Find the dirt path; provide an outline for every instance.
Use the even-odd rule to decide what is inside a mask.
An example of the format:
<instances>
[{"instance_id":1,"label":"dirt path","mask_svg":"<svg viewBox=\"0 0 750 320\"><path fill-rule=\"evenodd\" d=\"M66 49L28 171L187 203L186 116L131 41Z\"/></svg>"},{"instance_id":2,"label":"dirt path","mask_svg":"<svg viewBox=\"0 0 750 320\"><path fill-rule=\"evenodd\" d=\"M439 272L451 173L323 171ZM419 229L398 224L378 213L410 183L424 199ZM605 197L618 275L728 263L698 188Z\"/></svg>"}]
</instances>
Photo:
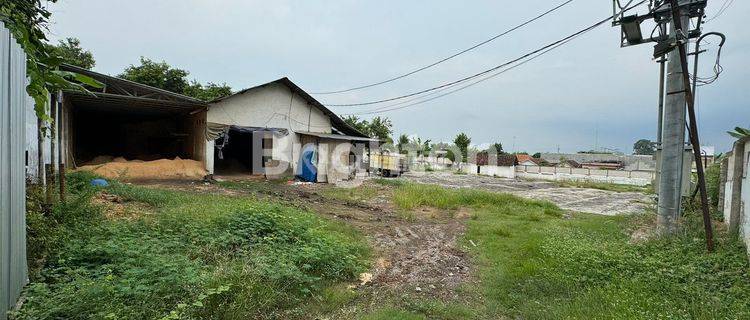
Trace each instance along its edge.
<instances>
[{"instance_id":1,"label":"dirt path","mask_svg":"<svg viewBox=\"0 0 750 320\"><path fill-rule=\"evenodd\" d=\"M508 193L531 199L546 200L554 203L563 209L572 211L606 215L614 215L639 213L645 210L653 203L653 199L648 195L637 192L617 192L593 189L560 187L551 182L518 180L474 175L459 175L447 172L417 172L404 174L403 179L410 181L421 183L435 184L450 188L469 188Z\"/></svg>"}]
</instances>

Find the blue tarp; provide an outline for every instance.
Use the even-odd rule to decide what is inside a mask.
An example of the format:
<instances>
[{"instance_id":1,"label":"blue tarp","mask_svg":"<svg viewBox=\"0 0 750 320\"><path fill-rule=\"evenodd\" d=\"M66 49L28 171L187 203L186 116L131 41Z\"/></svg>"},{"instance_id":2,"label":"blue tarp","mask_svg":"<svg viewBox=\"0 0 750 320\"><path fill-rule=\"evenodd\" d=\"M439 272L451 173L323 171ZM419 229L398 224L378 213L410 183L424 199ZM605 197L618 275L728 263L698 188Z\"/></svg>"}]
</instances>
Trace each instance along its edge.
<instances>
[{"instance_id":1,"label":"blue tarp","mask_svg":"<svg viewBox=\"0 0 750 320\"><path fill-rule=\"evenodd\" d=\"M311 146L307 146L302 152L300 158L299 164L299 168L297 176L301 179L308 182L317 182L317 169L314 163L315 155L315 149Z\"/></svg>"}]
</instances>

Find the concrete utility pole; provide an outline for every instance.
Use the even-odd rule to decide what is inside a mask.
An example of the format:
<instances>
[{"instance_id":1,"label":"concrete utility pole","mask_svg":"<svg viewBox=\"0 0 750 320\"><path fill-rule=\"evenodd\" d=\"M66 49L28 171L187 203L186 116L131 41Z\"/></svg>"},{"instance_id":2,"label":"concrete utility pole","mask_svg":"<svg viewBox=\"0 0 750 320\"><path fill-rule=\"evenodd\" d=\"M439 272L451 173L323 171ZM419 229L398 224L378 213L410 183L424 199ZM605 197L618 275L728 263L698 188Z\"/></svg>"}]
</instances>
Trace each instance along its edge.
<instances>
[{"instance_id":1,"label":"concrete utility pole","mask_svg":"<svg viewBox=\"0 0 750 320\"><path fill-rule=\"evenodd\" d=\"M661 232L671 233L676 230L676 222L680 215L682 192L681 188L682 180L682 173L685 145L686 101L685 88L683 83L682 62L678 50L671 50L668 56L666 82L666 94L664 110L661 147L660 176L658 190L659 194L657 224ZM670 26L670 41L677 41L677 36L673 22ZM686 16L681 16L682 25L688 25L690 19Z\"/></svg>"}]
</instances>

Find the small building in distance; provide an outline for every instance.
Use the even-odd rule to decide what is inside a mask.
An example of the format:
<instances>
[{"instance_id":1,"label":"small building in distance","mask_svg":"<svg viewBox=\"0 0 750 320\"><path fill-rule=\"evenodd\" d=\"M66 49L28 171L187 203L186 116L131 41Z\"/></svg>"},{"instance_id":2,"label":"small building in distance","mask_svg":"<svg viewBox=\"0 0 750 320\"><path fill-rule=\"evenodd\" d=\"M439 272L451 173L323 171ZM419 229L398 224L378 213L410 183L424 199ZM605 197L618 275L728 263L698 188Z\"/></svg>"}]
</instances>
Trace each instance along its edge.
<instances>
[{"instance_id":1,"label":"small building in distance","mask_svg":"<svg viewBox=\"0 0 750 320\"><path fill-rule=\"evenodd\" d=\"M581 164L573 160L563 160L556 164L556 167L565 168L581 168Z\"/></svg>"},{"instance_id":2,"label":"small building in distance","mask_svg":"<svg viewBox=\"0 0 750 320\"><path fill-rule=\"evenodd\" d=\"M532 156L525 154L517 154L516 157L516 162L521 166L540 166L544 165L544 161L540 158L533 158Z\"/></svg>"},{"instance_id":3,"label":"small building in distance","mask_svg":"<svg viewBox=\"0 0 750 320\"><path fill-rule=\"evenodd\" d=\"M207 127L206 168L209 173L223 176L262 175L269 177L287 177L303 175L303 170L313 170L304 174L306 179L318 182L334 182L351 179L366 174L366 166L362 163L369 148L376 148L380 141L369 137L356 130L286 77L271 82L252 87L210 102L207 111Z\"/></svg>"}]
</instances>

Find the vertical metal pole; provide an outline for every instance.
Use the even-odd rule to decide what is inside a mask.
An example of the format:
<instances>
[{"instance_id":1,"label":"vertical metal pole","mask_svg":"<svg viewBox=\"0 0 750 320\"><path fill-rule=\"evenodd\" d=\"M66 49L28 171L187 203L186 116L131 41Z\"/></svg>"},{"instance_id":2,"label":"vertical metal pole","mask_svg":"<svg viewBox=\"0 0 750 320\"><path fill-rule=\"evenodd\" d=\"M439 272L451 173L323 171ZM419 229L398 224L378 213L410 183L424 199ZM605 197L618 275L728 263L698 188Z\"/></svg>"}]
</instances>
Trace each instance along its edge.
<instances>
[{"instance_id":1,"label":"vertical metal pole","mask_svg":"<svg viewBox=\"0 0 750 320\"><path fill-rule=\"evenodd\" d=\"M680 53L676 50L672 50L668 57L666 81L666 94L664 112L660 169L658 212L657 224L661 232L670 233L676 232L677 220L680 216L681 198L681 186L685 139L686 99L685 92L686 88L683 83ZM671 41L677 41L674 20L670 27ZM681 15L682 25L687 25L689 21L688 17Z\"/></svg>"}]
</instances>

